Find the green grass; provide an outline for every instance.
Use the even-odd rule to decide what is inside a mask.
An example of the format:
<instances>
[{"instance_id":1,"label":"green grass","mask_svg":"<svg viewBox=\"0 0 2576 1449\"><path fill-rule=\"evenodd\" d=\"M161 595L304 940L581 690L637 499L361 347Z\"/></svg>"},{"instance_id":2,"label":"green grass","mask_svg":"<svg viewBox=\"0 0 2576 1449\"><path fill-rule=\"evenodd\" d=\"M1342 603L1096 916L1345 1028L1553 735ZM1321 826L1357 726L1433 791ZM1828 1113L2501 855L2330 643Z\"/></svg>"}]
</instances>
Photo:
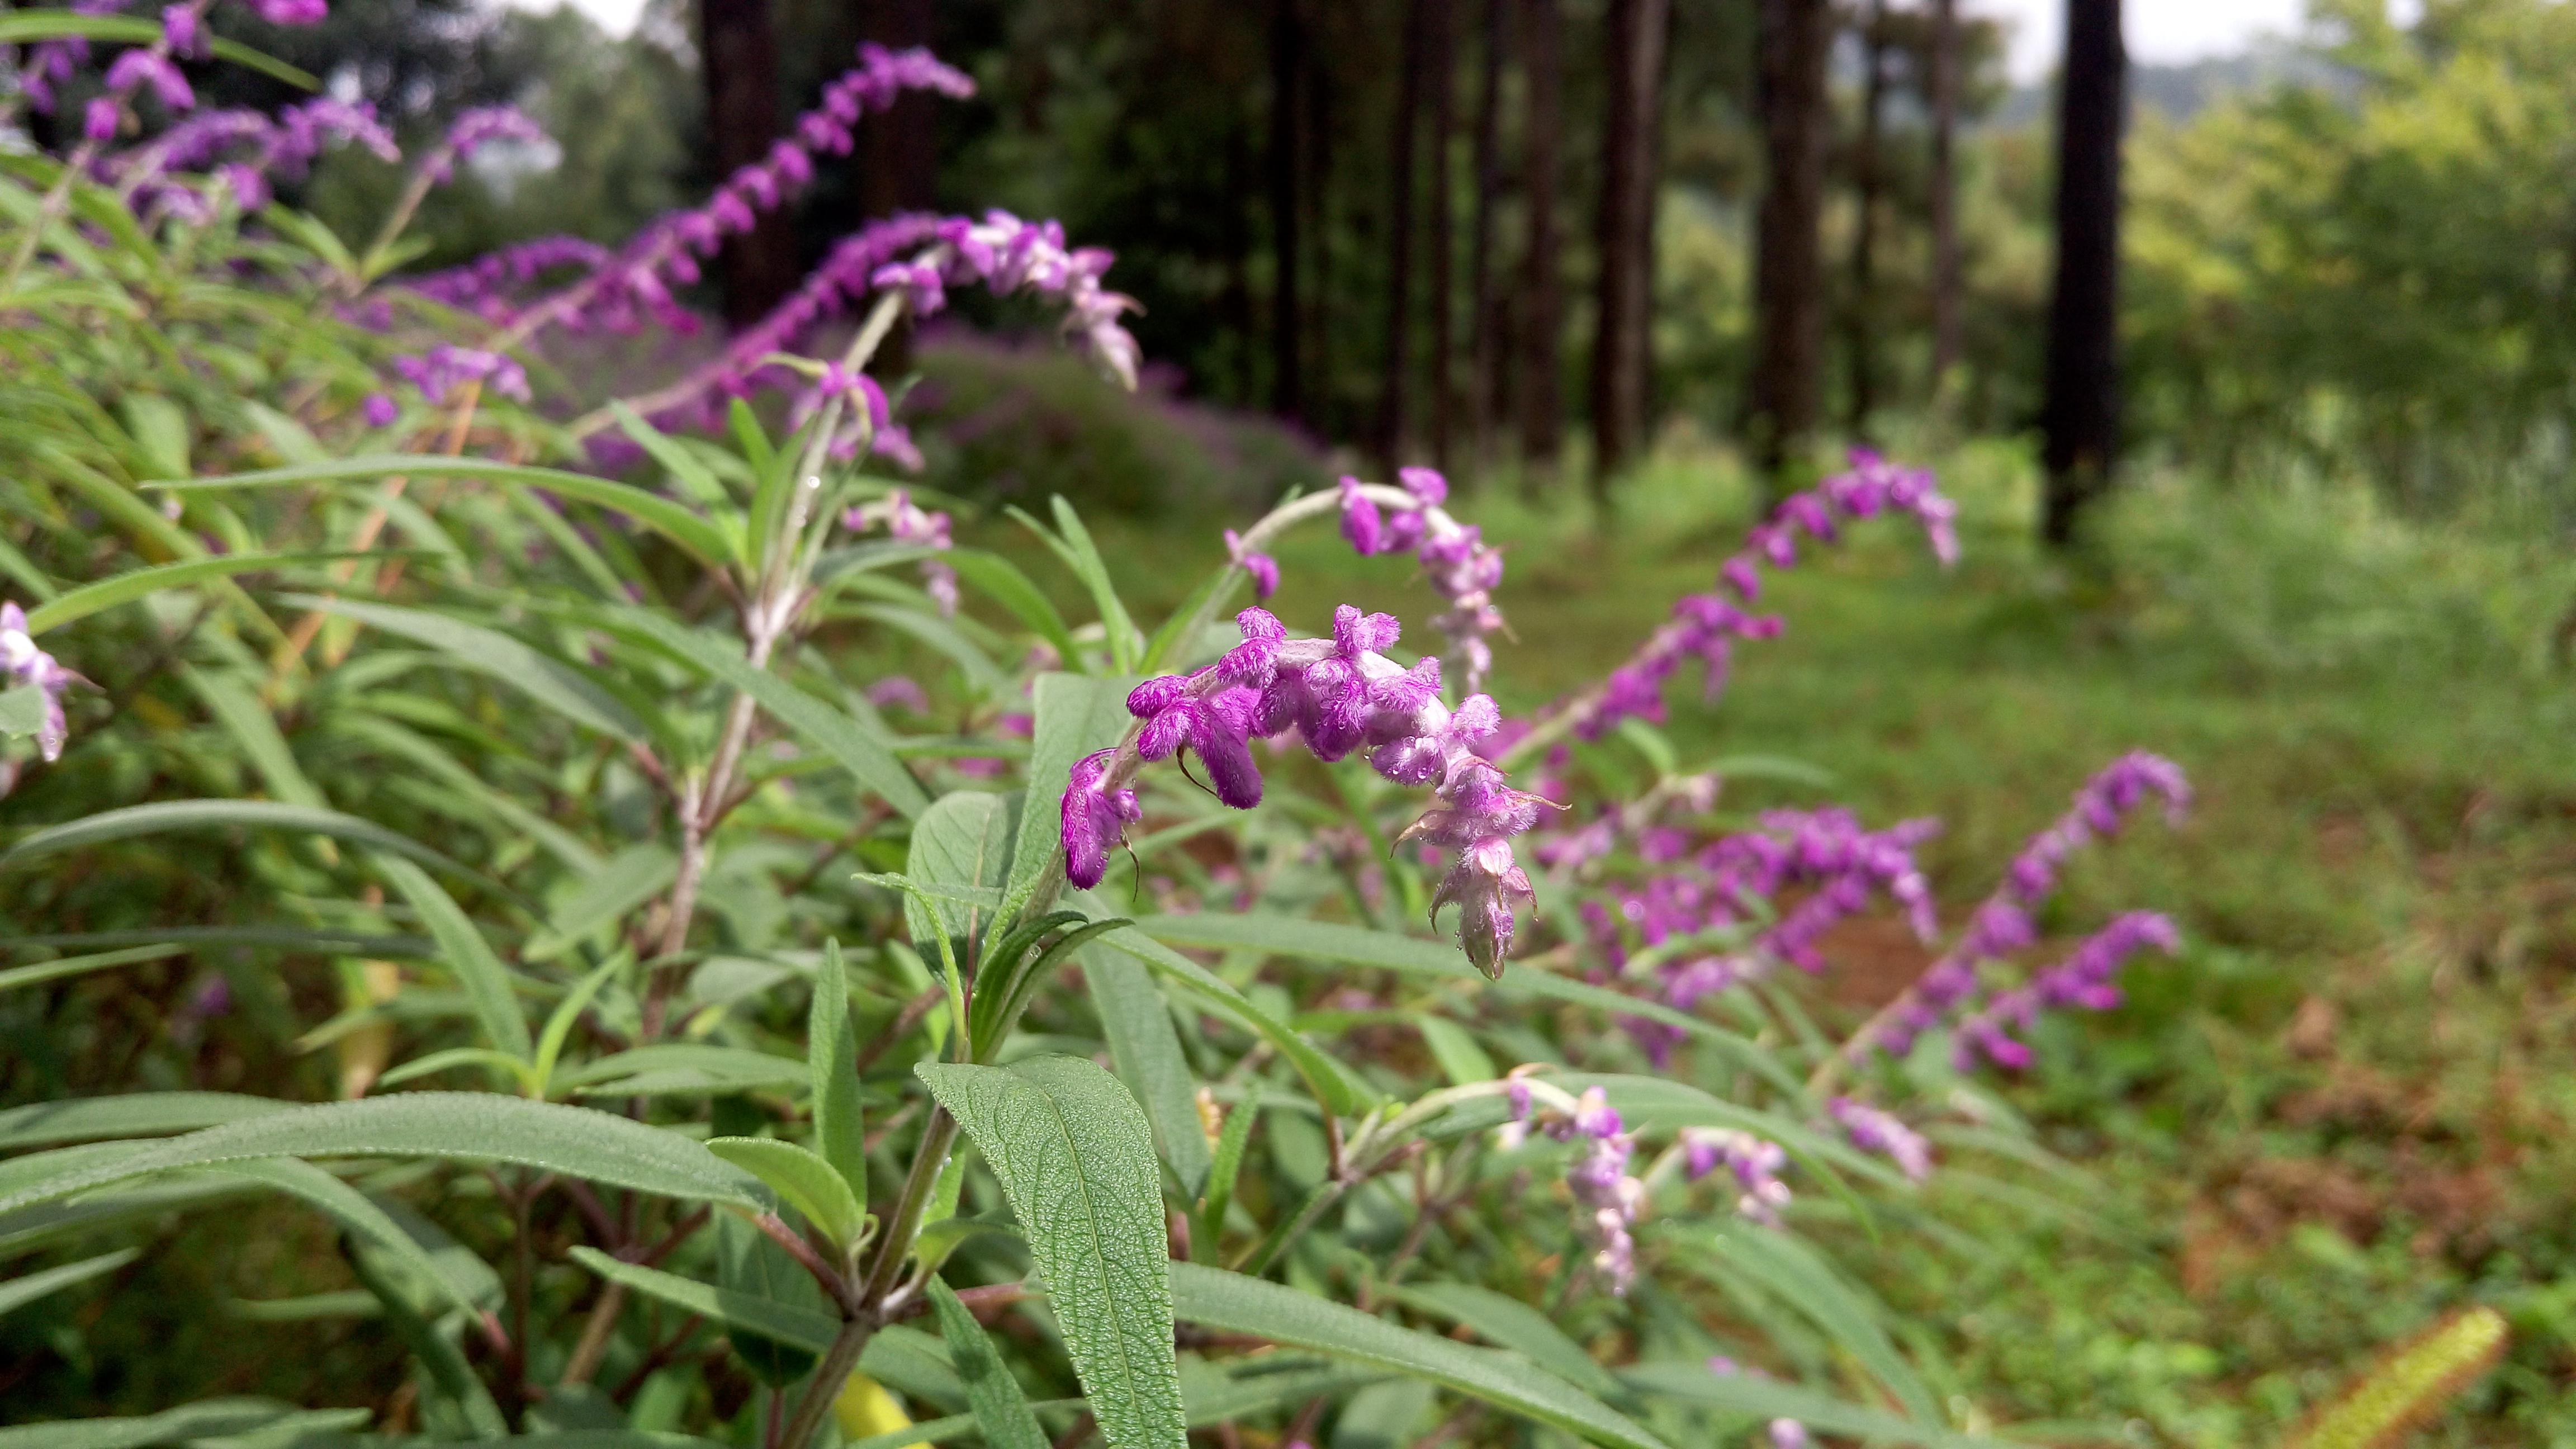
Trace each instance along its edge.
<instances>
[{"instance_id":1,"label":"green grass","mask_svg":"<svg viewBox=\"0 0 2576 1449\"><path fill-rule=\"evenodd\" d=\"M1860 1251L1882 1289L1935 1326L1951 1389L2008 1423L2084 1424L2061 1441L2274 1445L2384 1348L2464 1301L2492 1302L2515 1322L2510 1356L2419 1436L2423 1444L2576 1443L2576 1155L2569 1146L2576 1109L2576 800L2576 683L2547 664L2549 632L2576 591L2576 571L2534 543L2403 524L2334 489L2276 489L2228 500L2167 480L2134 489L2077 564L2045 557L2028 540L2029 470L2015 449L1989 444L1946 457L1943 478L1967 503L1967 561L1944 574L1904 526L1879 522L1779 579L1764 601L1790 620L1784 638L1742 648L1731 688L1713 709L1678 683L1670 728L1688 759L1745 751L1790 755L1831 770L1837 797L1876 822L1934 813L1948 829L1924 854L1954 921L2089 772L2126 748L2151 748L2185 765L2201 798L2178 832L2152 820L2083 859L2047 928L2070 938L2127 906L2169 911L2189 938L2182 959L2133 966L2122 1010L2041 1031L2040 1064L2005 1095L2100 1185L2107 1236L2048 1230L1960 1189L1944 1192L1944 1211L1989 1244L1981 1258L1909 1240ZM1675 458L1636 483L1607 535L1581 513L1532 509L1501 493L1458 503L1512 549L1503 600L1518 641L1499 645L1497 693L1521 708L1598 677L1687 590L1706 587L1746 512L1741 482L1721 461ZM1399 563L1356 560L1321 526L1283 547L1282 616L1311 629L1341 600L1394 610L1422 637L1428 595ZM1919 962L1883 931L1850 936L1848 978L1825 988L1857 1011ZM1140 525L1106 543L1175 560L1147 617L1220 555L1211 536ZM1799 798L1788 787L1748 785L1729 799L1746 806Z\"/></svg>"}]
</instances>

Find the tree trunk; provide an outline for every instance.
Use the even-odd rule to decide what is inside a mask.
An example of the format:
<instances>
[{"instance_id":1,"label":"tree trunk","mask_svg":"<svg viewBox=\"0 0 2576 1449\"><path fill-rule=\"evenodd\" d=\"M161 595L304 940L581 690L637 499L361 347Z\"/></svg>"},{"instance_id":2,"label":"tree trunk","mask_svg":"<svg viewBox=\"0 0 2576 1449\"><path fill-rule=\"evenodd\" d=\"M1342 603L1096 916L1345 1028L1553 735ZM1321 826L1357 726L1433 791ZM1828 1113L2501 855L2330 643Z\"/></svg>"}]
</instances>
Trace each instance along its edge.
<instances>
[{"instance_id":1,"label":"tree trunk","mask_svg":"<svg viewBox=\"0 0 2576 1449\"><path fill-rule=\"evenodd\" d=\"M1869 419L1876 405L1875 252L1881 185L1881 128L1887 82L1884 0L1871 0L1862 17L1864 84L1860 125L1853 158L1856 207L1846 314L1849 364L1848 432L1856 438L1866 437Z\"/></svg>"},{"instance_id":2,"label":"tree trunk","mask_svg":"<svg viewBox=\"0 0 2576 1449\"><path fill-rule=\"evenodd\" d=\"M1407 0L1390 153L1391 192L1390 197L1387 333L1379 437L1382 459L1389 472L1401 461L1411 435L1412 297L1416 142L1421 109L1429 14L1436 0Z\"/></svg>"},{"instance_id":3,"label":"tree trunk","mask_svg":"<svg viewBox=\"0 0 2576 1449\"><path fill-rule=\"evenodd\" d=\"M1756 465L1777 488L1787 462L1810 440L1820 407L1824 322L1820 223L1828 133L1826 66L1834 26L1830 0L1757 0L1758 104L1767 170L1758 213L1755 291L1756 359L1748 397L1749 423Z\"/></svg>"},{"instance_id":4,"label":"tree trunk","mask_svg":"<svg viewBox=\"0 0 2576 1449\"><path fill-rule=\"evenodd\" d=\"M1271 39L1271 108L1267 185L1272 234L1274 278L1271 337L1272 406L1279 415L1292 421L1304 421L1304 398L1300 343L1303 324L1299 291L1301 256L1299 243L1298 138L1299 102L1304 85L1304 34L1293 0L1274 0Z\"/></svg>"},{"instance_id":5,"label":"tree trunk","mask_svg":"<svg viewBox=\"0 0 2576 1449\"><path fill-rule=\"evenodd\" d=\"M1942 396L1950 374L1962 355L1962 262L1957 220L1957 189L1954 151L1960 88L1960 40L1957 0L1933 0L1934 24L1932 39L1930 98L1931 115L1930 202L1933 243L1932 309L1933 317L1933 387L1936 400Z\"/></svg>"},{"instance_id":6,"label":"tree trunk","mask_svg":"<svg viewBox=\"0 0 2576 1449\"><path fill-rule=\"evenodd\" d=\"M2043 535L2053 544L2070 540L2080 510L2106 487L2117 452L2119 403L2116 311L2120 149L2124 105L2125 61L2119 0L2068 0L2066 55L2061 84L2056 207L2057 257L2049 327L2042 422L2047 485Z\"/></svg>"},{"instance_id":7,"label":"tree trunk","mask_svg":"<svg viewBox=\"0 0 2576 1449\"><path fill-rule=\"evenodd\" d=\"M918 91L907 91L883 113L870 116L864 124L867 173L863 181L865 210L871 217L934 209L937 199L937 97ZM933 0L866 0L861 28L864 38L891 49L931 46L933 38Z\"/></svg>"},{"instance_id":8,"label":"tree trunk","mask_svg":"<svg viewBox=\"0 0 2576 1449\"><path fill-rule=\"evenodd\" d=\"M1644 433L1650 345L1649 327L1653 274L1653 235L1662 80L1671 0L1611 0L1607 21L1608 114L1605 129L1604 181L1597 227L1596 334L1592 365L1591 409L1595 444L1591 479L1596 499L1606 500L1609 480L1630 461Z\"/></svg>"},{"instance_id":9,"label":"tree trunk","mask_svg":"<svg viewBox=\"0 0 2576 1449\"><path fill-rule=\"evenodd\" d=\"M700 46L708 123L719 182L743 166L763 160L778 133L778 68L767 0L702 0ZM751 231L726 237L719 259L725 317L738 327L758 320L778 305L799 282L796 236L786 208L764 211Z\"/></svg>"},{"instance_id":10,"label":"tree trunk","mask_svg":"<svg viewBox=\"0 0 2576 1449\"><path fill-rule=\"evenodd\" d=\"M1487 0L1482 40L1479 105L1472 160L1476 198L1470 247L1470 391L1468 401L1468 429L1473 471L1480 474L1491 466L1493 455L1493 420L1500 408L1501 298L1492 261L1497 217L1503 186L1500 148L1502 79L1510 45L1510 0Z\"/></svg>"},{"instance_id":11,"label":"tree trunk","mask_svg":"<svg viewBox=\"0 0 2576 1449\"><path fill-rule=\"evenodd\" d=\"M1528 223L1519 332L1521 344L1519 393L1523 453L1535 479L1553 469L1562 446L1561 350L1563 325L1563 290L1557 213L1561 175L1560 131L1563 120L1563 19L1559 0L1520 0L1524 7L1526 95L1523 185Z\"/></svg>"},{"instance_id":12,"label":"tree trunk","mask_svg":"<svg viewBox=\"0 0 2576 1449\"><path fill-rule=\"evenodd\" d=\"M1233 396L1237 406L1255 407L1258 367L1254 301L1250 273L1251 251L1252 168L1249 127L1242 118L1229 118L1224 151L1225 173L1219 239L1225 266L1225 280L1219 308L1230 340L1235 384Z\"/></svg>"},{"instance_id":13,"label":"tree trunk","mask_svg":"<svg viewBox=\"0 0 2576 1449\"><path fill-rule=\"evenodd\" d=\"M1430 443L1433 465L1444 471L1451 466L1455 367L1454 304L1455 252L1451 144L1455 123L1455 23L1450 0L1427 0L1425 62L1431 98L1428 239L1430 269L1428 299L1431 310L1429 383Z\"/></svg>"},{"instance_id":14,"label":"tree trunk","mask_svg":"<svg viewBox=\"0 0 2576 1449\"><path fill-rule=\"evenodd\" d=\"M1307 237L1309 272L1305 290L1306 364L1312 385L1307 391L1307 418L1312 428L1326 436L1341 436L1343 427L1336 386L1337 276L1332 181L1335 158L1334 106L1337 98L1327 56L1309 50L1304 118L1307 129L1303 234Z\"/></svg>"}]
</instances>

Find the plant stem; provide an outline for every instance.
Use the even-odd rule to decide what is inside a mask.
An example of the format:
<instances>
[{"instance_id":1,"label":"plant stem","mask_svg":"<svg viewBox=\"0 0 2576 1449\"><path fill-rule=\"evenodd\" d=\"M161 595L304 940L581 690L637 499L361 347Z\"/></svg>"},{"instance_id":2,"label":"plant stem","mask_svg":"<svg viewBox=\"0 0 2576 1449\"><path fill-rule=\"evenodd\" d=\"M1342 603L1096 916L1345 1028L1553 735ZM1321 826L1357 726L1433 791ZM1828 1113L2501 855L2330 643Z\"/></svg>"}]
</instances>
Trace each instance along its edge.
<instances>
[{"instance_id":1,"label":"plant stem","mask_svg":"<svg viewBox=\"0 0 2576 1449\"><path fill-rule=\"evenodd\" d=\"M859 1297L862 1302L881 1311L899 1276L958 1131L958 1125L944 1108L934 1108L898 1201L881 1234L878 1249Z\"/></svg>"},{"instance_id":2,"label":"plant stem","mask_svg":"<svg viewBox=\"0 0 2576 1449\"><path fill-rule=\"evenodd\" d=\"M796 1410L776 1442L777 1449L804 1449L840 1392L876 1329L871 1319L859 1318L845 1321L799 1401Z\"/></svg>"}]
</instances>

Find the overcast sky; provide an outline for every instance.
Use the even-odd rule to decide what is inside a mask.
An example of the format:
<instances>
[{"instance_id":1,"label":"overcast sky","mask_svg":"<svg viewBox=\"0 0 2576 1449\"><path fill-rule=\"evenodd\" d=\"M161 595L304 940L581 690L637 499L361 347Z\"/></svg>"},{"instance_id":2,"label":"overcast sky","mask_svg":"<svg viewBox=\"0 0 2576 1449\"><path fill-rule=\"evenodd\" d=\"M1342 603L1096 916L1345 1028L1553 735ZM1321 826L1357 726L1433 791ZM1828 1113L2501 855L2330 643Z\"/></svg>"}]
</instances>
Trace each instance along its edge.
<instances>
[{"instance_id":1,"label":"overcast sky","mask_svg":"<svg viewBox=\"0 0 2576 1449\"><path fill-rule=\"evenodd\" d=\"M2241 50L2258 35L2290 33L2299 26L2303 0L2129 0L2124 7L2127 38L2133 59L2157 63L2185 61ZM2065 0L1964 0L1964 9L2010 20L2014 29L2010 66L2015 79L2027 81L2043 77L2053 68L2061 49ZM631 28L644 0L573 0L577 5L620 34ZM539 8L550 8L556 0L515 0Z\"/></svg>"}]
</instances>

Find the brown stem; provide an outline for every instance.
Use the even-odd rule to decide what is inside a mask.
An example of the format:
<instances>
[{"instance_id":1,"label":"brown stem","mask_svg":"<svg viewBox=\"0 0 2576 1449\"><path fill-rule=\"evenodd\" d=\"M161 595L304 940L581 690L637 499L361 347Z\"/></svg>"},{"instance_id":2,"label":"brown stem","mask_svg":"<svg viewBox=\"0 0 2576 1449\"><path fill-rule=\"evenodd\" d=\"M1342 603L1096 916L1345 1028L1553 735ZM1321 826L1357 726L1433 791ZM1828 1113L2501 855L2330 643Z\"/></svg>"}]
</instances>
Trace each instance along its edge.
<instances>
[{"instance_id":1,"label":"brown stem","mask_svg":"<svg viewBox=\"0 0 2576 1449\"><path fill-rule=\"evenodd\" d=\"M931 1010L947 999L943 988L934 984L906 1003L890 1026L875 1036L857 1052L854 1062L855 1070L861 1074L882 1054L907 1036Z\"/></svg>"},{"instance_id":2,"label":"brown stem","mask_svg":"<svg viewBox=\"0 0 2576 1449\"><path fill-rule=\"evenodd\" d=\"M604 1285L601 1295L586 1318L582 1332L560 1380L560 1386L567 1387L589 1383L604 1355L627 1293L622 1283L612 1281Z\"/></svg>"}]
</instances>

